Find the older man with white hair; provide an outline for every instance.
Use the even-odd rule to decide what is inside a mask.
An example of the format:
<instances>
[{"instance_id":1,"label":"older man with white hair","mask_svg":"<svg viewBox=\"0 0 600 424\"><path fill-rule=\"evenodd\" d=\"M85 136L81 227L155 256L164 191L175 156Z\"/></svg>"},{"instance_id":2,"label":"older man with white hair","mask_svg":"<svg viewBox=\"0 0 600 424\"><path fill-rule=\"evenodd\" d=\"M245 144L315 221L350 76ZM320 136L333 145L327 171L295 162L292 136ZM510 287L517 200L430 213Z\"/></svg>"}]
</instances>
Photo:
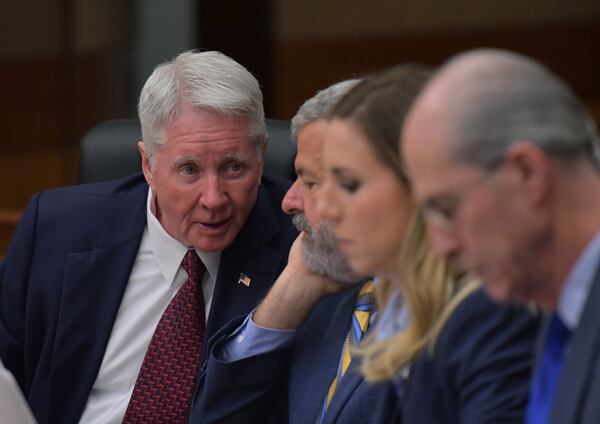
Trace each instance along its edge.
<instances>
[{"instance_id":1,"label":"older man with white hair","mask_svg":"<svg viewBox=\"0 0 600 424\"><path fill-rule=\"evenodd\" d=\"M11 243L1 275L0 296L0 358L14 374L39 423L126 423L153 422L184 423L188 420L206 352L206 340L235 315L248 313L265 294L286 263L288 250L298 232L278 206L290 183L283 179L262 174L267 137L261 91L255 78L241 65L219 52L186 52L156 68L142 89L138 107L143 139L139 144L143 172L110 182L59 189L36 194L26 208Z\"/></svg>"}]
</instances>

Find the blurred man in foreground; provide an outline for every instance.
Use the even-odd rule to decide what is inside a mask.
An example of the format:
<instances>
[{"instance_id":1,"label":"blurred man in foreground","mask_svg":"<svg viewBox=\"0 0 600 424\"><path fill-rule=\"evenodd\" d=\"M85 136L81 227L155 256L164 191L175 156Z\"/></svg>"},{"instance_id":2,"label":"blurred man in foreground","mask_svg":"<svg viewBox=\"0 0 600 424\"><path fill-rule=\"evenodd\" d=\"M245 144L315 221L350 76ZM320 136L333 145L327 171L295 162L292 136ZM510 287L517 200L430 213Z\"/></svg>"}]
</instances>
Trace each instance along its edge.
<instances>
[{"instance_id":1,"label":"blurred man in foreground","mask_svg":"<svg viewBox=\"0 0 600 424\"><path fill-rule=\"evenodd\" d=\"M506 51L479 50L458 55L441 69L419 97L407 119L403 134L402 148L415 195L427 214L433 243L439 254L452 256L483 279L491 296L498 300L534 301L549 313L542 332L536 372L531 386L527 423L597 423L600 419L600 405L593 400L600 395L599 365L600 361L600 314L595 310L600 301L600 185L598 138L593 120L568 87L547 69L527 57Z\"/></svg>"}]
</instances>

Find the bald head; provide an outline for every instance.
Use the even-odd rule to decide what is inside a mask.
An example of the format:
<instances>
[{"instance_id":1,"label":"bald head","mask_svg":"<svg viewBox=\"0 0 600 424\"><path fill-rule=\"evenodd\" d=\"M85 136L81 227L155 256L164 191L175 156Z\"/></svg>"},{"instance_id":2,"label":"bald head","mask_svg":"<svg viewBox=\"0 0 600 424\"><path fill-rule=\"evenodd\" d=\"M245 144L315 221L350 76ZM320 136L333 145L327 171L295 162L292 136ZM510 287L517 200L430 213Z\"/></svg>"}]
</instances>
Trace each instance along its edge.
<instances>
[{"instance_id":1,"label":"bald head","mask_svg":"<svg viewBox=\"0 0 600 424\"><path fill-rule=\"evenodd\" d=\"M424 209L434 250L443 256L452 256L467 269L482 277L489 294L497 300L532 299L550 309L555 307L564 279L571 265L570 261L598 228L596 221L600 208L590 206L590 192L600 192L600 176L597 171L598 143L593 121L568 87L545 67L524 56L499 50L477 50L456 56L442 67L416 101L405 122L401 142L401 147L414 198ZM589 211L593 219L583 219L577 211ZM573 231L573 221L580 223L580 231Z\"/></svg>"},{"instance_id":2,"label":"bald head","mask_svg":"<svg viewBox=\"0 0 600 424\"><path fill-rule=\"evenodd\" d=\"M561 80L540 64L524 56L507 51L486 49L467 52L454 57L442 67L415 104L411 115L423 115L430 121L435 120L444 126L454 159L491 170L500 164L509 145L514 142L527 141L539 147L548 154L567 160L582 153L597 162L595 149L598 145L594 122L571 91Z\"/></svg>"}]
</instances>

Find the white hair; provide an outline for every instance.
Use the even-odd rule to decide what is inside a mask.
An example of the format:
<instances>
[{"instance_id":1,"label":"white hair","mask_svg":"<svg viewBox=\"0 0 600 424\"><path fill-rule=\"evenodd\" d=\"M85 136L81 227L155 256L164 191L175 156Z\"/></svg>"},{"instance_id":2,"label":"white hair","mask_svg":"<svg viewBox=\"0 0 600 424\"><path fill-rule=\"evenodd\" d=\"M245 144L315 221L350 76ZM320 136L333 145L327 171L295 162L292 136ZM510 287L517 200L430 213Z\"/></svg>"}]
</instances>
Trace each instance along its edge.
<instances>
[{"instance_id":1,"label":"white hair","mask_svg":"<svg viewBox=\"0 0 600 424\"><path fill-rule=\"evenodd\" d=\"M257 80L250 72L237 62L222 53L214 51L197 52L189 51L180 54L173 59L157 66L142 88L138 106L138 111L144 145L151 162L154 163L154 153L158 147L165 143L164 131L167 124L177 117L177 104L184 101L195 107L214 111L230 116L248 116L250 123L250 136L260 153L267 139L267 133L263 105L262 94Z\"/></svg>"},{"instance_id":2,"label":"white hair","mask_svg":"<svg viewBox=\"0 0 600 424\"><path fill-rule=\"evenodd\" d=\"M322 119L327 119L333 107L344 95L360 81L359 79L349 79L334 84L324 89L319 91L311 98L307 100L301 105L291 122L291 135L293 142L297 141L298 132L306 125L314 121Z\"/></svg>"}]
</instances>

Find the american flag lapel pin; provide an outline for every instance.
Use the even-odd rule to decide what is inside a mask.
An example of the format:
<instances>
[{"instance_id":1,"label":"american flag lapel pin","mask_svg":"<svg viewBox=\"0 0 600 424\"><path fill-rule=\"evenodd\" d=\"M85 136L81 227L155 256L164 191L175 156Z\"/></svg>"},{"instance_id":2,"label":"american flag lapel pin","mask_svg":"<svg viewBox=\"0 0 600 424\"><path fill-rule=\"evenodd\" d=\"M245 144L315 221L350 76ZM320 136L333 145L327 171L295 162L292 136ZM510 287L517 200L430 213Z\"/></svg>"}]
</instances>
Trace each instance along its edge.
<instances>
[{"instance_id":1,"label":"american flag lapel pin","mask_svg":"<svg viewBox=\"0 0 600 424\"><path fill-rule=\"evenodd\" d=\"M238 282L238 284L242 284L248 287L250 286L251 282L251 278L246 275L247 274L241 273Z\"/></svg>"}]
</instances>

